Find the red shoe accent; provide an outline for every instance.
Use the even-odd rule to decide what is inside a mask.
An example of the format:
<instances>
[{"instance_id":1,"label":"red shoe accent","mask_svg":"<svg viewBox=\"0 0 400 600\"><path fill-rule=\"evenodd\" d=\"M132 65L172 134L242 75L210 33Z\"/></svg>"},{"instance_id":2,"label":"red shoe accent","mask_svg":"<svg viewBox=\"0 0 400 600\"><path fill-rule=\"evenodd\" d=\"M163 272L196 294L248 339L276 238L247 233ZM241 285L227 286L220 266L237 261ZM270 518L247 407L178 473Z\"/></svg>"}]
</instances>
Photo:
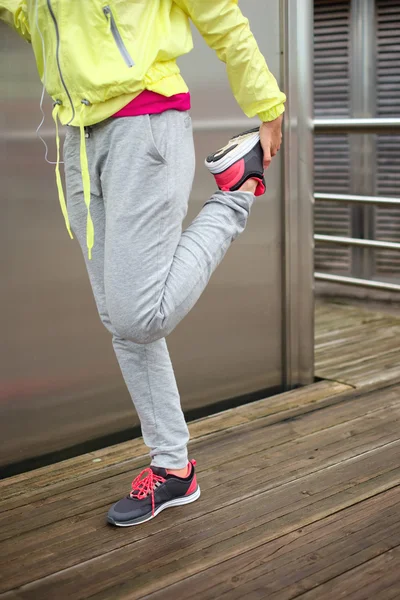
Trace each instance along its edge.
<instances>
[{"instance_id":1,"label":"red shoe accent","mask_svg":"<svg viewBox=\"0 0 400 600\"><path fill-rule=\"evenodd\" d=\"M132 483L132 490L130 496L133 498L143 499L147 497L150 492L152 500L152 514L154 517L154 510L155 506L154 497L154 488L156 482L164 483L166 480L162 477L157 475L153 472L151 468L147 468L142 470ZM136 490L136 493L133 492Z\"/></svg>"},{"instance_id":2,"label":"red shoe accent","mask_svg":"<svg viewBox=\"0 0 400 600\"><path fill-rule=\"evenodd\" d=\"M185 494L185 496L192 494L197 488L197 482L196 475L194 475L192 482L188 490ZM195 468L196 464L197 464L195 459L192 459L188 462L194 466Z\"/></svg>"},{"instance_id":3,"label":"red shoe accent","mask_svg":"<svg viewBox=\"0 0 400 600\"><path fill-rule=\"evenodd\" d=\"M214 174L215 179L219 188L223 191L229 191L231 187L238 183L243 176L245 169L245 160L241 159L226 170L218 174Z\"/></svg>"},{"instance_id":4,"label":"red shoe accent","mask_svg":"<svg viewBox=\"0 0 400 600\"><path fill-rule=\"evenodd\" d=\"M192 481L192 482L189 488L185 494L185 496L192 495L190 494L194 493L197 488L197 479L195 474Z\"/></svg>"},{"instance_id":5,"label":"red shoe accent","mask_svg":"<svg viewBox=\"0 0 400 600\"><path fill-rule=\"evenodd\" d=\"M252 178L259 182L255 192L255 196L259 196L265 193L266 189L266 188L262 180L258 178Z\"/></svg>"}]
</instances>

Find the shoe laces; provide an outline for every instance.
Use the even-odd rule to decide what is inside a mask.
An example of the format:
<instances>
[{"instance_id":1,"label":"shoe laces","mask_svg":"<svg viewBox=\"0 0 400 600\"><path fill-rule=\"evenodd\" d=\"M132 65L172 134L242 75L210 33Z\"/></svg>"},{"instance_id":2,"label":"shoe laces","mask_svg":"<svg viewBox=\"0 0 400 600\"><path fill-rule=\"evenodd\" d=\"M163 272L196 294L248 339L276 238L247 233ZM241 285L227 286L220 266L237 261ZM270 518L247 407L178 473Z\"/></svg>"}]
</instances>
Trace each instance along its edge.
<instances>
[{"instance_id":1,"label":"shoe laces","mask_svg":"<svg viewBox=\"0 0 400 600\"><path fill-rule=\"evenodd\" d=\"M154 492L157 485L165 482L166 480L161 476L155 474L152 469L148 467L140 472L138 476L133 480L132 485L132 490L130 493L130 498L136 498L140 500L145 499L151 493L152 507L152 515L154 516L155 505Z\"/></svg>"}]
</instances>

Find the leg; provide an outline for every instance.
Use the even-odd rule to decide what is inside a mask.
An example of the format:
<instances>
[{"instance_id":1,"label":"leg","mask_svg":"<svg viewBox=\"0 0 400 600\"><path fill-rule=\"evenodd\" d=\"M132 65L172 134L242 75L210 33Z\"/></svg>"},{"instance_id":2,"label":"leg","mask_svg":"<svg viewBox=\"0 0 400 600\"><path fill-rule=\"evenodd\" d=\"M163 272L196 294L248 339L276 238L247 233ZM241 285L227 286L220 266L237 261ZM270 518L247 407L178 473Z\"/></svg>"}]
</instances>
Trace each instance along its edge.
<instances>
[{"instance_id":1,"label":"leg","mask_svg":"<svg viewBox=\"0 0 400 600\"><path fill-rule=\"evenodd\" d=\"M102 172L102 183L106 204L107 222L105 258L105 286L108 310L114 327L121 337L145 344L166 337L195 304L231 243L244 229L254 196L248 192L216 192L182 235L182 221L185 215L194 173L194 157L191 127L187 114L169 110L164 114L116 120L103 127L104 145L110 148L109 158Z\"/></svg>"},{"instance_id":2,"label":"leg","mask_svg":"<svg viewBox=\"0 0 400 600\"><path fill-rule=\"evenodd\" d=\"M161 339L151 344L144 346L122 338L116 333L109 319L104 289L104 254L106 219L101 187L96 165L103 160L96 148L96 130L87 141L87 148L89 159L92 191L91 208L95 231L96 241L91 262L87 259L86 242L86 209L83 198L82 183L79 159L79 131L69 128L65 150L65 158L68 210L73 231L82 248L97 307L103 323L113 336L113 345L125 381L134 403L140 420L144 442L149 447L153 465L171 469L180 469L186 467L188 460L187 456L188 430L181 407L179 395L165 340ZM163 409L160 416L159 409L162 405Z\"/></svg>"}]
</instances>

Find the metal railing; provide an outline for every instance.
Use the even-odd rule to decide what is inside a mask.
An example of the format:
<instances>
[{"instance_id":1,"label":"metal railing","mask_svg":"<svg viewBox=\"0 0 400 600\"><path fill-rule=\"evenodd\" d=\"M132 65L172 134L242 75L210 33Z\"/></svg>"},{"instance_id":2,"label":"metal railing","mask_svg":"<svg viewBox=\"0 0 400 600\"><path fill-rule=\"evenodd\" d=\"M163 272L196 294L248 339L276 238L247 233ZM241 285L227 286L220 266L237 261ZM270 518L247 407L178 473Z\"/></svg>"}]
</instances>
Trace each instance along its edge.
<instances>
[{"instance_id":1,"label":"metal railing","mask_svg":"<svg viewBox=\"0 0 400 600\"><path fill-rule=\"evenodd\" d=\"M316 234L314 237L315 241L327 244L335 244L347 246L355 246L369 248L379 249L400 250L400 243L378 241L372 240L337 236L323 235Z\"/></svg>"},{"instance_id":2,"label":"metal railing","mask_svg":"<svg viewBox=\"0 0 400 600\"><path fill-rule=\"evenodd\" d=\"M400 118L336 118L330 118L328 119L315 119L313 122L314 132L318 134L340 134L347 133L372 134L376 133L383 134L400 133Z\"/></svg>"},{"instance_id":3,"label":"metal railing","mask_svg":"<svg viewBox=\"0 0 400 600\"><path fill-rule=\"evenodd\" d=\"M342 194L322 193L315 193L313 198L317 201L327 201L340 202L348 204L364 204L378 206L400 206L400 198L395 198L375 196L363 196Z\"/></svg>"},{"instance_id":4,"label":"metal railing","mask_svg":"<svg viewBox=\"0 0 400 600\"><path fill-rule=\"evenodd\" d=\"M314 134L349 134L353 133L364 134L389 134L400 133L400 118L375 118L355 119L349 118L339 119L314 119L313 124ZM400 198L389 198L377 196L364 196L339 194L315 193L314 197L315 201L325 201L378 206L400 206ZM384 282L317 272L314 279L321 281L388 291L400 292L400 285ZM314 238L316 242L327 244L333 244L377 249L400 250L400 243L387 242L365 239L351 238L316 234Z\"/></svg>"},{"instance_id":5,"label":"metal railing","mask_svg":"<svg viewBox=\"0 0 400 600\"><path fill-rule=\"evenodd\" d=\"M316 280L325 282L341 284L374 289L377 289L385 291L391 291L400 292L400 286L396 284L387 283L383 282L351 277L334 275L323 273L316 272L314 276Z\"/></svg>"}]
</instances>

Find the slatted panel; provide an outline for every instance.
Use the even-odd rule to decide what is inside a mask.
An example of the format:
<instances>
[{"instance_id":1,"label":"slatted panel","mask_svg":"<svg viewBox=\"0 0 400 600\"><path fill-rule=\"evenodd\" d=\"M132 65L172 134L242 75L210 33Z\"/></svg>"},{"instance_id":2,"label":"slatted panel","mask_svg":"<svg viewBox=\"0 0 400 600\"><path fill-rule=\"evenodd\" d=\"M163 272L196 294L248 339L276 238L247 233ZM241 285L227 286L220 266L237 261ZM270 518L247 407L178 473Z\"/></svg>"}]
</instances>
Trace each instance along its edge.
<instances>
[{"instance_id":1,"label":"slatted panel","mask_svg":"<svg viewBox=\"0 0 400 600\"><path fill-rule=\"evenodd\" d=\"M316 117L348 117L350 109L349 77L350 0L315 0L314 5L314 111ZM316 136L314 144L315 168L315 192L348 193L350 185L350 161L348 136ZM321 234L350 236L350 208L341 204L317 202L315 208L315 232ZM316 270L326 272L349 273L350 267L350 252L349 248L316 244L315 263Z\"/></svg>"},{"instance_id":2,"label":"slatted panel","mask_svg":"<svg viewBox=\"0 0 400 600\"><path fill-rule=\"evenodd\" d=\"M398 117L400 112L400 0L377 0L377 112L379 117ZM385 136L381 135L377 137L377 173L376 190L378 195L400 197L400 135ZM400 208L376 208L376 239L400 242ZM387 276L394 275L397 279L400 275L400 252L382 250L376 253L376 273Z\"/></svg>"}]
</instances>

